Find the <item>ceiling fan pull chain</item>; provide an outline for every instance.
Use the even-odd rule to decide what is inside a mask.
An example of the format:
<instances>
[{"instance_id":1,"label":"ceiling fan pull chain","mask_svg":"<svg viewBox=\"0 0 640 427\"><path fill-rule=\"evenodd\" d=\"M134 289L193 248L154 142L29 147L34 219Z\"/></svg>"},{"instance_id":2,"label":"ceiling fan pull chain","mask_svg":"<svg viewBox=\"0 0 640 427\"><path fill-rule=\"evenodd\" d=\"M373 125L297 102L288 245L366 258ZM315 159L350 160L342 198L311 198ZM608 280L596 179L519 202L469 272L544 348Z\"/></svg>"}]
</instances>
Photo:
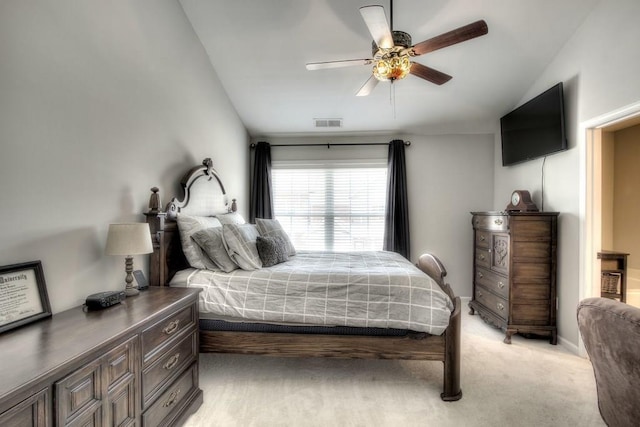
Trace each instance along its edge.
<instances>
[{"instance_id":1,"label":"ceiling fan pull chain","mask_svg":"<svg viewBox=\"0 0 640 427\"><path fill-rule=\"evenodd\" d=\"M394 81L392 80L390 83L390 105L392 106L393 118L395 121L396 117L396 105L395 86L393 85Z\"/></svg>"}]
</instances>

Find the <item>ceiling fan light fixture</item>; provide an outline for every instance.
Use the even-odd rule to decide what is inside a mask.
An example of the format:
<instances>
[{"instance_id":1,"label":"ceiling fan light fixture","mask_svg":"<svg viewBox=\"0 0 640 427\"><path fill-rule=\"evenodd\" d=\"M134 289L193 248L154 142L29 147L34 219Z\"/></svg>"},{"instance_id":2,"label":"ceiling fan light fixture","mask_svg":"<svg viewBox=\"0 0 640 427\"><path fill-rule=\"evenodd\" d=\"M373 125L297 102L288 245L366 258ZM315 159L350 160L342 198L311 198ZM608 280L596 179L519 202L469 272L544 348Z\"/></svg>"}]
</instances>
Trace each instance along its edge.
<instances>
[{"instance_id":1,"label":"ceiling fan light fixture","mask_svg":"<svg viewBox=\"0 0 640 427\"><path fill-rule=\"evenodd\" d=\"M374 61L373 72L374 77L381 81L392 81L405 78L409 73L411 69L411 63L409 55L406 54L402 55L392 54L392 55L381 58Z\"/></svg>"}]
</instances>

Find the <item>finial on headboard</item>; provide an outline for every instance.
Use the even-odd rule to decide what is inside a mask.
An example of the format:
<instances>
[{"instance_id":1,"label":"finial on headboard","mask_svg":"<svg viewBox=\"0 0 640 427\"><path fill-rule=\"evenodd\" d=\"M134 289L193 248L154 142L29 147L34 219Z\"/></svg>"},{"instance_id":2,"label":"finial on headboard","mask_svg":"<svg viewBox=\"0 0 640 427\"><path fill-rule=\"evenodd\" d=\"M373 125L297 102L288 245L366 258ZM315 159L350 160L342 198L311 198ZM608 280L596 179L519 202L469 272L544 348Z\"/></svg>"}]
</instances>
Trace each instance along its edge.
<instances>
[{"instance_id":1,"label":"finial on headboard","mask_svg":"<svg viewBox=\"0 0 640 427\"><path fill-rule=\"evenodd\" d=\"M202 163L207 169L203 172L207 175L209 180L214 176L215 172L213 168L213 163L211 159L212 158L205 158Z\"/></svg>"},{"instance_id":2,"label":"finial on headboard","mask_svg":"<svg viewBox=\"0 0 640 427\"><path fill-rule=\"evenodd\" d=\"M160 205L161 207L160 201L159 188L157 187L153 187L150 189L152 192L149 202L149 212L151 213L155 213L160 212Z\"/></svg>"}]
</instances>

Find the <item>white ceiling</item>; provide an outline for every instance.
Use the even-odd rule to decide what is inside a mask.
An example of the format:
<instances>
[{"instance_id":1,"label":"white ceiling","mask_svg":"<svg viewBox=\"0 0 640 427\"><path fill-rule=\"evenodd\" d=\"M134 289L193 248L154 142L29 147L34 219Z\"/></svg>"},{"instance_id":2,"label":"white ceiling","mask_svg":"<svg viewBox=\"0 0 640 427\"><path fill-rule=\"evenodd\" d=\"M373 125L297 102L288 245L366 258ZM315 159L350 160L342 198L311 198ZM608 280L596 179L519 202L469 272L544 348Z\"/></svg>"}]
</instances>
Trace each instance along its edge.
<instances>
[{"instance_id":1,"label":"white ceiling","mask_svg":"<svg viewBox=\"0 0 640 427\"><path fill-rule=\"evenodd\" d=\"M238 113L253 137L327 132L313 128L313 118L343 118L343 126L337 133L373 133L396 132L426 134L446 133L493 132L497 119L515 107L538 76L585 19L598 0L397 0L393 2L393 29L410 32L414 44L483 18L490 29L487 35L414 58L418 62L452 75L453 79L440 87L411 75L393 84L380 83L368 98L354 95L371 74L370 65L307 72L305 63L371 57L371 37L359 12L359 6L381 4L389 14L389 1L353 0L179 0L209 56L212 64Z\"/></svg>"}]
</instances>

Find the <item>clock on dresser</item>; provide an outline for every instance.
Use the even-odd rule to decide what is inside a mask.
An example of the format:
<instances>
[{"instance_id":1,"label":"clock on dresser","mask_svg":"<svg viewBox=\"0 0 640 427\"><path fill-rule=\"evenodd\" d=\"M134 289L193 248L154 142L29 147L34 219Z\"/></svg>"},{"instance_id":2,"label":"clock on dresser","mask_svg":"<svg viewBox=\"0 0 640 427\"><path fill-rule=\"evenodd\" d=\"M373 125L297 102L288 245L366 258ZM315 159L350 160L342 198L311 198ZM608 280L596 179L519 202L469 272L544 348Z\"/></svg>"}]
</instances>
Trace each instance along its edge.
<instances>
[{"instance_id":1,"label":"clock on dresser","mask_svg":"<svg viewBox=\"0 0 640 427\"><path fill-rule=\"evenodd\" d=\"M510 203L506 206L506 211L533 212L540 211L532 200L530 193L526 190L516 190L513 191L510 199Z\"/></svg>"}]
</instances>

